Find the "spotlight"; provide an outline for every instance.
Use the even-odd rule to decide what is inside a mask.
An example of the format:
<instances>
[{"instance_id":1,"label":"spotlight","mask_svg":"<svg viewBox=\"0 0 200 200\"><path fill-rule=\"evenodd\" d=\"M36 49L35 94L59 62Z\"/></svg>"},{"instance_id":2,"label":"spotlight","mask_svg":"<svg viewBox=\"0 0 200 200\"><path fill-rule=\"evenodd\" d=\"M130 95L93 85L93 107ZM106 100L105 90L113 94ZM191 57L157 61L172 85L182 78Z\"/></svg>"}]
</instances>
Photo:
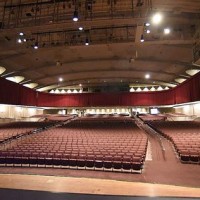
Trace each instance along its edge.
<instances>
[{"instance_id":1,"label":"spotlight","mask_svg":"<svg viewBox=\"0 0 200 200\"><path fill-rule=\"evenodd\" d=\"M142 33L140 41L143 42L144 42L144 37Z\"/></svg>"},{"instance_id":2,"label":"spotlight","mask_svg":"<svg viewBox=\"0 0 200 200\"><path fill-rule=\"evenodd\" d=\"M34 49L38 49L39 48L38 43L39 42L35 42L34 47Z\"/></svg>"},{"instance_id":3,"label":"spotlight","mask_svg":"<svg viewBox=\"0 0 200 200\"><path fill-rule=\"evenodd\" d=\"M59 82L62 82L63 80L64 79L60 77L59 80Z\"/></svg>"},{"instance_id":4,"label":"spotlight","mask_svg":"<svg viewBox=\"0 0 200 200\"><path fill-rule=\"evenodd\" d=\"M75 9L73 17L73 21L77 22L78 20L78 11L76 10Z\"/></svg>"},{"instance_id":5,"label":"spotlight","mask_svg":"<svg viewBox=\"0 0 200 200\"><path fill-rule=\"evenodd\" d=\"M149 79L150 77L149 73L148 75L147 73L145 76L146 79Z\"/></svg>"},{"instance_id":6,"label":"spotlight","mask_svg":"<svg viewBox=\"0 0 200 200\"><path fill-rule=\"evenodd\" d=\"M17 43L22 43L22 41L19 37L19 39L17 39Z\"/></svg>"},{"instance_id":7,"label":"spotlight","mask_svg":"<svg viewBox=\"0 0 200 200\"><path fill-rule=\"evenodd\" d=\"M152 18L152 20L153 24L157 25L161 22L163 17L160 13L156 13Z\"/></svg>"},{"instance_id":8,"label":"spotlight","mask_svg":"<svg viewBox=\"0 0 200 200\"><path fill-rule=\"evenodd\" d=\"M144 24L146 27L150 26L150 23L148 22Z\"/></svg>"},{"instance_id":9,"label":"spotlight","mask_svg":"<svg viewBox=\"0 0 200 200\"><path fill-rule=\"evenodd\" d=\"M23 42L26 42L26 38L25 39L24 37Z\"/></svg>"},{"instance_id":10,"label":"spotlight","mask_svg":"<svg viewBox=\"0 0 200 200\"><path fill-rule=\"evenodd\" d=\"M79 30L82 31L83 29L83 27L79 27Z\"/></svg>"},{"instance_id":11,"label":"spotlight","mask_svg":"<svg viewBox=\"0 0 200 200\"><path fill-rule=\"evenodd\" d=\"M170 29L169 28L165 28L164 30L164 34L169 34L170 33Z\"/></svg>"},{"instance_id":12,"label":"spotlight","mask_svg":"<svg viewBox=\"0 0 200 200\"><path fill-rule=\"evenodd\" d=\"M22 36L25 34L22 32L20 32L19 35Z\"/></svg>"},{"instance_id":13,"label":"spotlight","mask_svg":"<svg viewBox=\"0 0 200 200\"><path fill-rule=\"evenodd\" d=\"M89 44L89 40L90 39L86 38L85 43L86 46L90 45Z\"/></svg>"},{"instance_id":14,"label":"spotlight","mask_svg":"<svg viewBox=\"0 0 200 200\"><path fill-rule=\"evenodd\" d=\"M149 34L150 32L149 28L148 30L147 28L146 33Z\"/></svg>"}]
</instances>

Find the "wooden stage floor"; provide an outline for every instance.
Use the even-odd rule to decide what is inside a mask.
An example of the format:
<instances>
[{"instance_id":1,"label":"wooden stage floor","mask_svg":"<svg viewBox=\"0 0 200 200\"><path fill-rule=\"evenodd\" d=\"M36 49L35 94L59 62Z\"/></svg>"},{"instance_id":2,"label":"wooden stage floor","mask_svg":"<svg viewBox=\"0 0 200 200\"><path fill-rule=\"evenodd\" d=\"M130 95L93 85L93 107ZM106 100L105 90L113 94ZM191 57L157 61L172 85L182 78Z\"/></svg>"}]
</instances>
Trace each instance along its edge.
<instances>
[{"instance_id":1,"label":"wooden stage floor","mask_svg":"<svg viewBox=\"0 0 200 200\"><path fill-rule=\"evenodd\" d=\"M27 199L34 199L34 195L44 194L48 194L46 197L50 195L61 194L61 196L66 197L71 194L77 195L80 197L84 197L87 193L87 199L91 199L90 197L99 197L99 195L112 195L112 197L171 197L180 197L195 198L200 199L200 188L186 187L169 185L148 183L135 182L131 182L111 180L90 178L63 177L53 176L31 175L9 174L0 174L0 199L4 200L4 196L8 195L6 199L13 199L9 196L14 192L15 199L19 199L17 198L18 194L21 200L23 200L26 195L32 195ZM56 198L54 199L64 199L60 197ZM23 192L23 195L19 194ZM42 197L43 200L46 198ZM32 191L32 193L29 192Z\"/></svg>"}]
</instances>

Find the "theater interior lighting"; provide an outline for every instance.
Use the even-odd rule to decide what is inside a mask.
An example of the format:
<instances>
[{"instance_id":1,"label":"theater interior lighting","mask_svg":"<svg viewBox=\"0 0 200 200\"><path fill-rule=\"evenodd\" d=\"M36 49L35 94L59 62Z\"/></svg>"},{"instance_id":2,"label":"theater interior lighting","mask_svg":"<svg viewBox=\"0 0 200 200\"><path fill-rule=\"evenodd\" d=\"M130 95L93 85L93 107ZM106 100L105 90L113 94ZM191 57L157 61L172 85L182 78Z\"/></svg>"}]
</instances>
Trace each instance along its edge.
<instances>
[{"instance_id":1,"label":"theater interior lighting","mask_svg":"<svg viewBox=\"0 0 200 200\"><path fill-rule=\"evenodd\" d=\"M164 30L164 34L166 34L166 35L170 33L171 32L169 28L165 28Z\"/></svg>"},{"instance_id":2,"label":"theater interior lighting","mask_svg":"<svg viewBox=\"0 0 200 200\"><path fill-rule=\"evenodd\" d=\"M153 15L152 19L152 23L155 25L156 25L160 24L163 18L163 16L159 13L157 13Z\"/></svg>"},{"instance_id":3,"label":"theater interior lighting","mask_svg":"<svg viewBox=\"0 0 200 200\"><path fill-rule=\"evenodd\" d=\"M146 74L145 77L145 79L149 79L150 78L150 74Z\"/></svg>"}]
</instances>

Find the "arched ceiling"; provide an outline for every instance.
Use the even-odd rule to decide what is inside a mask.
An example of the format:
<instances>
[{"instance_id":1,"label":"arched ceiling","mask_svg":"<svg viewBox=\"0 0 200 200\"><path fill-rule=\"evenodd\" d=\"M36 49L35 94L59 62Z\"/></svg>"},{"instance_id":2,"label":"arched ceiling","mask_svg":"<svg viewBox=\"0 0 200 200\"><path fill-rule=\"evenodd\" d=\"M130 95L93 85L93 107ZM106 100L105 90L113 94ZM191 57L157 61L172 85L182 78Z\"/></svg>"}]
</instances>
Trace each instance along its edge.
<instances>
[{"instance_id":1,"label":"arched ceiling","mask_svg":"<svg viewBox=\"0 0 200 200\"><path fill-rule=\"evenodd\" d=\"M43 91L50 91L50 89L77 87L81 84L81 87L120 86L126 85L131 86L152 86L152 85L173 87L179 84L183 80L187 79L194 73L186 73L193 68L197 73L200 68L198 63L193 66L194 58L194 46L199 29L200 17L200 0L193 1L183 0L178 1L170 0L85 0L34 0L30 1L26 0L8 0L6 1L0 1L0 11L2 17L0 21L1 30L0 33L0 65L4 71L2 70L1 76L5 78L21 76L25 78L19 83ZM153 25L151 21L154 14L160 12L163 17L162 22L158 25ZM74 22L72 18L75 8L78 12L79 16L79 22ZM163 32L164 28L170 28L170 34L165 35ZM86 37L89 41L91 45L85 46ZM151 22L150 28L145 26L145 22ZM32 48L35 43L39 45L38 49ZM145 41L140 43L142 34ZM146 74L150 75L150 79L145 79ZM152 32L147 35L147 28ZM81 26L84 30L77 30ZM59 83L59 78L64 79ZM24 35L20 36L21 31ZM20 39L21 43L16 42Z\"/></svg>"}]
</instances>

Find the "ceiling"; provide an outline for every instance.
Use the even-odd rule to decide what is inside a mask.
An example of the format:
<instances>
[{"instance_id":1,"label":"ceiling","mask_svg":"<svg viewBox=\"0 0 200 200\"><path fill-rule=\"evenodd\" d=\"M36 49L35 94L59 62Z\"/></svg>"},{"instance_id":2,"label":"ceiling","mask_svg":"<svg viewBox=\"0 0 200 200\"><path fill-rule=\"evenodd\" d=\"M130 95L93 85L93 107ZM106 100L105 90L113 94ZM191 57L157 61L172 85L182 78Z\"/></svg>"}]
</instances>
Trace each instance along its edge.
<instances>
[{"instance_id":1,"label":"ceiling","mask_svg":"<svg viewBox=\"0 0 200 200\"><path fill-rule=\"evenodd\" d=\"M191 1L185 0L173 1L175 0L34 0L30 1L26 0L8 0L6 1L0 1L0 9L1 15L0 24L1 28L0 33L0 56L1 76L8 79L11 79L29 87L42 91L50 91L54 89L81 88L97 88L104 87L115 88L145 87L160 86L170 88L175 86L189 78L191 75L200 70L199 62L200 54L199 30L200 24L200 0L195 0ZM153 15L159 12L162 16L162 22L156 25L152 23ZM75 9L78 13L79 20L75 23L72 19ZM163 31L166 28L170 28L170 33L165 35ZM84 44L87 39L89 43L88 47ZM148 27L144 24L148 22L152 25ZM35 44L38 44L38 49L33 48ZM149 74L150 78L145 78L145 74ZM139 41L143 35L144 42ZM78 29L83 26L83 30ZM149 35L146 30L150 30ZM60 77L63 81L58 81ZM24 35L20 36L21 31ZM18 43L20 38L21 43Z\"/></svg>"}]
</instances>

